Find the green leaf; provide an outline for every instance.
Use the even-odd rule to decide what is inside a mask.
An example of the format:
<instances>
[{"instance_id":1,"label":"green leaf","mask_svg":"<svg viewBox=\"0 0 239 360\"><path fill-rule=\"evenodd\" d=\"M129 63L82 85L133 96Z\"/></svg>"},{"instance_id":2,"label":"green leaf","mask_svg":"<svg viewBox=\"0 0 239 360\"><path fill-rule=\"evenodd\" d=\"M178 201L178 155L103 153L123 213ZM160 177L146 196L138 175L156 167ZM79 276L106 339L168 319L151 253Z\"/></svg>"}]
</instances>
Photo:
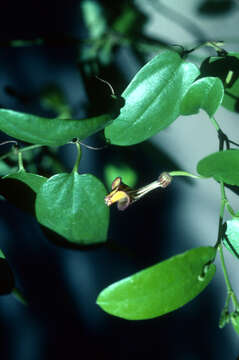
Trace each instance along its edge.
<instances>
[{"instance_id":1,"label":"green leaf","mask_svg":"<svg viewBox=\"0 0 239 360\"><path fill-rule=\"evenodd\" d=\"M222 83L220 79L215 77L206 77L198 80L194 82L184 97L181 106L181 115L188 115L195 114L199 112L200 108L206 111L210 117L214 115L221 103L224 95L224 88Z\"/></svg>"},{"instance_id":2,"label":"green leaf","mask_svg":"<svg viewBox=\"0 0 239 360\"><path fill-rule=\"evenodd\" d=\"M15 173L6 176L2 179L15 179L20 181L28 185L33 191L37 193L40 188L42 185L42 184L48 179L44 177L36 174L25 172L27 171L22 170Z\"/></svg>"},{"instance_id":3,"label":"green leaf","mask_svg":"<svg viewBox=\"0 0 239 360\"><path fill-rule=\"evenodd\" d=\"M225 90L224 99L223 97L222 105L230 111L239 112L239 53L232 52L223 57L210 57L204 60L200 68L202 76L214 76L218 77L222 80Z\"/></svg>"},{"instance_id":4,"label":"green leaf","mask_svg":"<svg viewBox=\"0 0 239 360\"><path fill-rule=\"evenodd\" d=\"M84 0L81 6L82 10L82 13L84 21L89 33L89 37L93 39L97 39L103 36L107 29L106 17L103 11L103 10L102 6L98 2L90 0Z\"/></svg>"},{"instance_id":5,"label":"green leaf","mask_svg":"<svg viewBox=\"0 0 239 360\"><path fill-rule=\"evenodd\" d=\"M52 85L52 86L45 87L41 94L41 105L46 109L49 111L54 111L58 116L57 115L58 119L59 117L63 119L70 118L71 116L71 110L65 99L64 95L60 88L56 86Z\"/></svg>"},{"instance_id":6,"label":"green leaf","mask_svg":"<svg viewBox=\"0 0 239 360\"><path fill-rule=\"evenodd\" d=\"M109 115L107 114L87 119L65 119L57 118L51 119L4 109L0 109L0 130L12 137L29 143L53 146L63 145L70 141L76 137L80 140L84 139L87 137L104 128L111 119Z\"/></svg>"},{"instance_id":7,"label":"green leaf","mask_svg":"<svg viewBox=\"0 0 239 360\"><path fill-rule=\"evenodd\" d=\"M1 160L0 161L0 176L4 176L12 172L14 172L18 169L17 168L16 166L12 167L8 165L5 161Z\"/></svg>"},{"instance_id":8,"label":"green leaf","mask_svg":"<svg viewBox=\"0 0 239 360\"><path fill-rule=\"evenodd\" d=\"M140 320L154 318L170 312L179 308L197 296L207 286L214 276L215 270L215 265L211 264L205 273L203 279L201 277L205 264L214 259L216 251L213 247L200 247L188 251L184 253L170 258L111 285L102 291L97 298L97 304L105 311L113 315L130 320Z\"/></svg>"},{"instance_id":9,"label":"green leaf","mask_svg":"<svg viewBox=\"0 0 239 360\"><path fill-rule=\"evenodd\" d=\"M224 246L236 257L239 258L239 219L231 219L233 220L229 220L226 222L227 226L225 234L226 235L223 241Z\"/></svg>"},{"instance_id":10,"label":"green leaf","mask_svg":"<svg viewBox=\"0 0 239 360\"><path fill-rule=\"evenodd\" d=\"M235 313L231 314L231 322L233 326L233 327L237 334L239 334L239 313L237 312L233 312Z\"/></svg>"},{"instance_id":11,"label":"green leaf","mask_svg":"<svg viewBox=\"0 0 239 360\"><path fill-rule=\"evenodd\" d=\"M125 163L120 163L118 167L113 164L107 164L104 169L104 177L106 181L107 186L110 190L113 180L117 177L122 177L123 182L129 186L133 188L136 185L138 178L136 171Z\"/></svg>"},{"instance_id":12,"label":"green leaf","mask_svg":"<svg viewBox=\"0 0 239 360\"><path fill-rule=\"evenodd\" d=\"M80 175L74 171L69 174L66 173L58 174L48 179L42 186L37 194L36 201L36 214L37 218L40 223L64 237L69 241L74 243L83 245L97 243L106 241L109 221L109 210L103 201L106 195L106 191L103 185L97 178L90 174L86 174Z\"/></svg>"},{"instance_id":13,"label":"green leaf","mask_svg":"<svg viewBox=\"0 0 239 360\"><path fill-rule=\"evenodd\" d=\"M167 127L179 116L181 102L185 94L200 72L194 64L184 62L177 53L170 51L165 51L155 57L138 72L121 96L125 99L125 105L121 110L120 114L105 130L105 136L112 144L121 145L132 145L143 141Z\"/></svg>"},{"instance_id":14,"label":"green leaf","mask_svg":"<svg viewBox=\"0 0 239 360\"><path fill-rule=\"evenodd\" d=\"M221 151L211 154L198 162L197 166L197 170L200 175L206 177L212 177L216 180L225 182L226 184L235 185L239 186L239 150L227 150L225 151Z\"/></svg>"},{"instance_id":15,"label":"green leaf","mask_svg":"<svg viewBox=\"0 0 239 360\"><path fill-rule=\"evenodd\" d=\"M19 289L14 288L12 292L12 295L22 304L26 306L28 305L27 301L23 295L20 291Z\"/></svg>"},{"instance_id":16,"label":"green leaf","mask_svg":"<svg viewBox=\"0 0 239 360\"><path fill-rule=\"evenodd\" d=\"M11 293L14 287L14 277L11 269L2 251L0 249L0 295L3 295Z\"/></svg>"}]
</instances>

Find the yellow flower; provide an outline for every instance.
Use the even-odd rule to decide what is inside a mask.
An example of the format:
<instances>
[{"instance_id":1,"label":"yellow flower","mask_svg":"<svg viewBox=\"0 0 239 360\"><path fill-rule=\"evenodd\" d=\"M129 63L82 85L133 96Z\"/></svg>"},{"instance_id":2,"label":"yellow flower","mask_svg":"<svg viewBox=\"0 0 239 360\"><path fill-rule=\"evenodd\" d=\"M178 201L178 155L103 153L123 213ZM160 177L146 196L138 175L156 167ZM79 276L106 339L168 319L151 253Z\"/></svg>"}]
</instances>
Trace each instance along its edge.
<instances>
[{"instance_id":1,"label":"yellow flower","mask_svg":"<svg viewBox=\"0 0 239 360\"><path fill-rule=\"evenodd\" d=\"M112 183L112 191L105 198L105 202L107 206L109 206L117 202L117 206L120 211L124 210L132 203L138 200L149 192L159 187L165 188L172 182L172 177L168 173L164 172L158 177L158 179L149 184L145 186L135 190L131 188L127 185L123 183L121 177L116 177Z\"/></svg>"}]
</instances>

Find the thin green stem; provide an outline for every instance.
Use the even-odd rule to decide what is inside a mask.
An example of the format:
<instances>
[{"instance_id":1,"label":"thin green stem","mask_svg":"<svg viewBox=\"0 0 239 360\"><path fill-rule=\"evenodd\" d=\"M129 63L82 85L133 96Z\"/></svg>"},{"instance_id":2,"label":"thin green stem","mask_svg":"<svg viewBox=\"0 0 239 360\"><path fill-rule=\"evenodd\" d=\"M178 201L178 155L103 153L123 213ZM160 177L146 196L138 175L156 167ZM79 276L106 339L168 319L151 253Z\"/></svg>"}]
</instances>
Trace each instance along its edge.
<instances>
[{"instance_id":1,"label":"thin green stem","mask_svg":"<svg viewBox=\"0 0 239 360\"><path fill-rule=\"evenodd\" d=\"M78 171L79 165L81 158L81 147L79 142L78 141L76 142L75 143L77 150L77 156L75 164L72 171L73 172L77 173Z\"/></svg>"},{"instance_id":2,"label":"thin green stem","mask_svg":"<svg viewBox=\"0 0 239 360\"><path fill-rule=\"evenodd\" d=\"M22 152L20 151L18 151L18 163L19 171L24 171L25 169L24 168L22 156Z\"/></svg>"},{"instance_id":3,"label":"thin green stem","mask_svg":"<svg viewBox=\"0 0 239 360\"><path fill-rule=\"evenodd\" d=\"M188 172L184 171L171 171L173 172L169 172L169 175L173 177L174 176L185 176L194 178L199 179L204 179L204 177L198 175L192 174Z\"/></svg>"},{"instance_id":4,"label":"thin green stem","mask_svg":"<svg viewBox=\"0 0 239 360\"><path fill-rule=\"evenodd\" d=\"M45 145L37 144L36 145L32 145L25 147L19 150L22 152L32 150L43 146Z\"/></svg>"},{"instance_id":5,"label":"thin green stem","mask_svg":"<svg viewBox=\"0 0 239 360\"><path fill-rule=\"evenodd\" d=\"M229 278L225 263L223 251L222 245L220 243L219 247L219 251L222 267L225 281L227 289L228 296L230 296L232 300L233 304L235 308L235 310L238 310L239 308L239 304L235 294L232 288Z\"/></svg>"},{"instance_id":6,"label":"thin green stem","mask_svg":"<svg viewBox=\"0 0 239 360\"><path fill-rule=\"evenodd\" d=\"M221 130L219 125L215 118L213 117L209 117L210 120L213 125L217 131L220 131Z\"/></svg>"},{"instance_id":7,"label":"thin green stem","mask_svg":"<svg viewBox=\"0 0 239 360\"><path fill-rule=\"evenodd\" d=\"M37 144L36 145L32 145L24 147L25 148L20 149L20 152L23 152L35 149L43 146L44 145ZM13 147L10 151L5 154L1 156L0 155L0 160L4 160L6 158L10 156L15 152L15 148Z\"/></svg>"}]
</instances>

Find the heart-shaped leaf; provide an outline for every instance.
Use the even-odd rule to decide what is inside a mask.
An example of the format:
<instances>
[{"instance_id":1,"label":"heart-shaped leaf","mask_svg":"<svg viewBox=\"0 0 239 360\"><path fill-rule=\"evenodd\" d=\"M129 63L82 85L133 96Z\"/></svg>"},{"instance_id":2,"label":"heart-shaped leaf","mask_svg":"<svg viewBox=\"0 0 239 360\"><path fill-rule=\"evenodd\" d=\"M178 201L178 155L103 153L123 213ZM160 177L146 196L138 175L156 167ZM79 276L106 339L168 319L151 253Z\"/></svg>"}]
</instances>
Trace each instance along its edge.
<instances>
[{"instance_id":1,"label":"heart-shaped leaf","mask_svg":"<svg viewBox=\"0 0 239 360\"><path fill-rule=\"evenodd\" d=\"M165 51L155 57L138 72L121 96L125 99L125 104L122 108L120 114L110 125L105 128L105 136L112 144L121 145L132 145L143 141L170 125L179 116L181 101L194 80L199 75L199 71L195 65L191 63L186 63L177 53L170 51Z\"/></svg>"},{"instance_id":2,"label":"heart-shaped leaf","mask_svg":"<svg viewBox=\"0 0 239 360\"><path fill-rule=\"evenodd\" d=\"M42 185L42 184L48 179L44 177L36 174L27 172L23 170L22 170L15 173L5 176L3 179L15 179L23 182L29 186L33 191L37 193L40 188Z\"/></svg>"},{"instance_id":3,"label":"heart-shaped leaf","mask_svg":"<svg viewBox=\"0 0 239 360\"><path fill-rule=\"evenodd\" d=\"M225 182L226 184L235 185L239 186L239 150L227 150L225 151L221 151L211 154L198 162L197 166L197 170L199 174L205 177L212 177L216 180Z\"/></svg>"},{"instance_id":4,"label":"heart-shaped leaf","mask_svg":"<svg viewBox=\"0 0 239 360\"><path fill-rule=\"evenodd\" d=\"M193 249L164 261L139 272L133 275L111 285L102 291L97 298L97 304L105 311L113 315L130 320L139 320L157 317L177 309L196 297L207 286L214 276L215 270L215 265L211 264L207 269L203 267L214 259L216 252L215 248L209 247L202 247Z\"/></svg>"},{"instance_id":5,"label":"heart-shaped leaf","mask_svg":"<svg viewBox=\"0 0 239 360\"><path fill-rule=\"evenodd\" d=\"M14 288L14 277L11 269L2 251L0 249L0 295L3 295L11 293Z\"/></svg>"},{"instance_id":6,"label":"heart-shaped leaf","mask_svg":"<svg viewBox=\"0 0 239 360\"><path fill-rule=\"evenodd\" d=\"M189 115L198 113L200 109L205 110L210 117L214 115L221 103L224 95L224 88L222 82L219 78L213 77L206 77L200 79L193 83L188 91L184 97L181 106L181 115Z\"/></svg>"},{"instance_id":7,"label":"heart-shaped leaf","mask_svg":"<svg viewBox=\"0 0 239 360\"><path fill-rule=\"evenodd\" d=\"M71 174L64 173L58 174L48 179L41 187L37 194L36 201L36 214L37 218L40 223L64 237L69 241L78 244L92 244L106 241L109 221L109 210L103 201L106 195L106 191L103 185L97 178L90 174L79 175L78 173L73 171Z\"/></svg>"},{"instance_id":8,"label":"heart-shaped leaf","mask_svg":"<svg viewBox=\"0 0 239 360\"><path fill-rule=\"evenodd\" d=\"M101 130L113 119L107 114L87 119L65 119L57 118L51 119L4 109L0 109L0 130L8 135L20 140L25 141L29 143L53 146L63 145L77 137L81 140Z\"/></svg>"}]
</instances>

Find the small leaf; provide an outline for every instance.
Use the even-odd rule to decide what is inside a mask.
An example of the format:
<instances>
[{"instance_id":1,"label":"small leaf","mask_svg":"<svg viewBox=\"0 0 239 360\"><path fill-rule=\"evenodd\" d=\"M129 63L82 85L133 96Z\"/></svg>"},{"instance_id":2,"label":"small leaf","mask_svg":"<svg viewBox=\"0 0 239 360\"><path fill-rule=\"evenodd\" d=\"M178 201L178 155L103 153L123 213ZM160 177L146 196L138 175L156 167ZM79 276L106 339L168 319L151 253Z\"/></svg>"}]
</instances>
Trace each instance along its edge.
<instances>
[{"instance_id":1,"label":"small leaf","mask_svg":"<svg viewBox=\"0 0 239 360\"><path fill-rule=\"evenodd\" d=\"M21 181L29 186L33 191L37 193L40 188L42 185L42 184L48 179L44 177L36 174L25 172L27 171L22 170L15 173L6 176L2 179L15 179Z\"/></svg>"},{"instance_id":2,"label":"small leaf","mask_svg":"<svg viewBox=\"0 0 239 360\"><path fill-rule=\"evenodd\" d=\"M0 176L4 176L12 172L16 172L17 168L16 166L14 167L12 167L5 162L6 161L0 160Z\"/></svg>"},{"instance_id":3,"label":"small leaf","mask_svg":"<svg viewBox=\"0 0 239 360\"><path fill-rule=\"evenodd\" d=\"M230 111L239 112L239 53L232 52L223 57L210 57L204 60L200 68L202 76L213 76L218 77L222 80L225 90L224 99L223 97L222 105Z\"/></svg>"},{"instance_id":4,"label":"small leaf","mask_svg":"<svg viewBox=\"0 0 239 360\"><path fill-rule=\"evenodd\" d=\"M223 241L224 246L236 257L239 258L239 219L231 219L233 220L229 220L226 222L227 226L225 234L226 235Z\"/></svg>"},{"instance_id":5,"label":"small leaf","mask_svg":"<svg viewBox=\"0 0 239 360\"><path fill-rule=\"evenodd\" d=\"M211 264L205 273L202 281L201 275L206 264L215 258L216 251L213 247L200 247L188 251L184 253L170 258L111 285L102 291L97 298L97 304L105 311L111 314L125 319L134 320L140 320L154 318L170 312L179 308L197 296L207 286L214 276L215 270L215 265Z\"/></svg>"},{"instance_id":6,"label":"small leaf","mask_svg":"<svg viewBox=\"0 0 239 360\"><path fill-rule=\"evenodd\" d=\"M237 334L239 334L239 313L237 312L235 312L231 314L231 322L233 326L233 327Z\"/></svg>"},{"instance_id":7,"label":"small leaf","mask_svg":"<svg viewBox=\"0 0 239 360\"><path fill-rule=\"evenodd\" d=\"M181 100L195 79L199 75L199 71L194 64L184 62L177 53L170 51L165 51L155 57L138 72L121 96L125 99L125 106L122 107L120 114L105 130L105 136L112 144L121 145L132 145L143 141L167 127L179 116Z\"/></svg>"},{"instance_id":8,"label":"small leaf","mask_svg":"<svg viewBox=\"0 0 239 360\"><path fill-rule=\"evenodd\" d=\"M206 77L200 79L193 83L188 91L184 97L181 106L181 115L188 115L195 114L199 112L200 108L206 111L210 117L214 115L221 103L224 95L224 88L222 83L220 79L215 77Z\"/></svg>"},{"instance_id":9,"label":"small leaf","mask_svg":"<svg viewBox=\"0 0 239 360\"><path fill-rule=\"evenodd\" d=\"M4 109L0 109L0 130L12 137L29 143L53 146L63 145L70 141L76 137L82 140L102 129L111 121L111 117L107 114L87 119L65 119L57 118L51 119Z\"/></svg>"},{"instance_id":10,"label":"small leaf","mask_svg":"<svg viewBox=\"0 0 239 360\"><path fill-rule=\"evenodd\" d=\"M239 186L239 150L228 150L224 151L221 151L211 154L198 162L197 166L197 170L200 175L206 177L212 177L216 180L225 182L226 184Z\"/></svg>"},{"instance_id":11,"label":"small leaf","mask_svg":"<svg viewBox=\"0 0 239 360\"><path fill-rule=\"evenodd\" d=\"M84 0L81 6L83 18L86 26L89 33L89 37L93 39L95 39L99 38L103 36L107 30L106 16L104 14L102 6L98 2L90 0Z\"/></svg>"},{"instance_id":12,"label":"small leaf","mask_svg":"<svg viewBox=\"0 0 239 360\"><path fill-rule=\"evenodd\" d=\"M20 291L19 289L14 288L12 292L12 295L22 304L26 306L28 305L27 301L23 295Z\"/></svg>"},{"instance_id":13,"label":"small leaf","mask_svg":"<svg viewBox=\"0 0 239 360\"><path fill-rule=\"evenodd\" d=\"M92 244L106 241L109 221L109 210L103 201L106 195L106 191L103 185L97 178L90 174L79 175L76 171L69 174L65 173L55 175L44 182L37 195L36 202L36 215L39 222L43 225L54 231L73 243L80 244Z\"/></svg>"},{"instance_id":14,"label":"small leaf","mask_svg":"<svg viewBox=\"0 0 239 360\"><path fill-rule=\"evenodd\" d=\"M107 185L108 188L111 189L112 182L115 178L120 177L123 179L124 183L126 183L128 186L133 187L136 185L138 179L138 175L134 169L123 162L121 162L117 167L113 164L107 164L104 169L104 175Z\"/></svg>"},{"instance_id":15,"label":"small leaf","mask_svg":"<svg viewBox=\"0 0 239 360\"><path fill-rule=\"evenodd\" d=\"M2 251L0 249L0 295L3 295L11 293L14 287L14 277L11 269Z\"/></svg>"}]
</instances>

